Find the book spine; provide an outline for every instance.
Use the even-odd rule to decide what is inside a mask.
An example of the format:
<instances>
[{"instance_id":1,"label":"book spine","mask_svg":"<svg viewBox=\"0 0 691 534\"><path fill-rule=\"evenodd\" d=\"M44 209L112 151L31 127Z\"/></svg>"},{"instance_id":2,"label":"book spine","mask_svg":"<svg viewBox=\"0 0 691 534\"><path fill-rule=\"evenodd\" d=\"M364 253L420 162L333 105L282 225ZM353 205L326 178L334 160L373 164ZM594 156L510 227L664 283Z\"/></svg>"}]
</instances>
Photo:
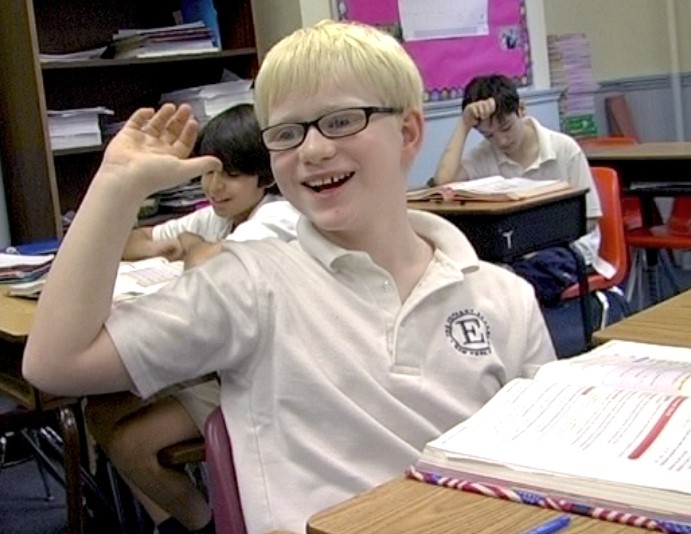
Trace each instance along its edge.
<instances>
[{"instance_id":1,"label":"book spine","mask_svg":"<svg viewBox=\"0 0 691 534\"><path fill-rule=\"evenodd\" d=\"M415 466L410 466L406 472L407 478L431 484L458 490L529 505L538 506L542 508L576 514L626 525L639 527L652 531L662 532L670 534L691 534L691 524L683 522L663 519L658 520L641 515L618 511L580 503L576 503L563 499L522 490L516 490L499 486L469 481L445 476L431 472L418 470Z\"/></svg>"}]
</instances>

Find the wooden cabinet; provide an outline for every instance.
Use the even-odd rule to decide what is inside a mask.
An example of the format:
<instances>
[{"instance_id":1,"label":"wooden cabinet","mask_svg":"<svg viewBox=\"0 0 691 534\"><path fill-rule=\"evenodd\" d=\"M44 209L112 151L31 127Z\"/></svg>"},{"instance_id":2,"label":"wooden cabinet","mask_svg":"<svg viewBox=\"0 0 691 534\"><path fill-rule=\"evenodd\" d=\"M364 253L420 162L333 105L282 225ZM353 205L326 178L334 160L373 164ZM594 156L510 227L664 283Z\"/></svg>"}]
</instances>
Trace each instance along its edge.
<instances>
[{"instance_id":1,"label":"wooden cabinet","mask_svg":"<svg viewBox=\"0 0 691 534\"><path fill-rule=\"evenodd\" d=\"M218 82L225 68L245 78L254 77L258 66L253 20L250 0L214 0L218 17L222 51L217 53L141 59L98 59L75 62L41 63L39 53L65 53L105 45L119 28L138 28L174 25L172 13L178 9L180 0L157 0L152 2L134 0L3 0L0 21L0 150L12 243L17 244L61 237L63 232L62 215L77 208L102 157L103 147L51 151L48 133L47 110L102 106L112 109L115 114L108 120L123 121L136 109L143 106L157 106L162 93L182 88Z\"/></svg>"}]
</instances>

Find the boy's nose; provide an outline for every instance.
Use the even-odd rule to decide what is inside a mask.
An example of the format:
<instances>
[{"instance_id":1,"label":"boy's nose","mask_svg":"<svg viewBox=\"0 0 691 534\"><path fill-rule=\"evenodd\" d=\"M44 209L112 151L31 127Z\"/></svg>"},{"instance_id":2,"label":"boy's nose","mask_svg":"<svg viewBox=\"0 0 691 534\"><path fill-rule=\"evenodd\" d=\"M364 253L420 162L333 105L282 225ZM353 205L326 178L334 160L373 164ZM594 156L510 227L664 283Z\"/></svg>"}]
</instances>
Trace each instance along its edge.
<instances>
[{"instance_id":1,"label":"boy's nose","mask_svg":"<svg viewBox=\"0 0 691 534\"><path fill-rule=\"evenodd\" d=\"M305 161L312 162L331 157L335 151L334 140L325 137L315 126L310 126L307 131L304 140L300 148L301 157Z\"/></svg>"}]
</instances>

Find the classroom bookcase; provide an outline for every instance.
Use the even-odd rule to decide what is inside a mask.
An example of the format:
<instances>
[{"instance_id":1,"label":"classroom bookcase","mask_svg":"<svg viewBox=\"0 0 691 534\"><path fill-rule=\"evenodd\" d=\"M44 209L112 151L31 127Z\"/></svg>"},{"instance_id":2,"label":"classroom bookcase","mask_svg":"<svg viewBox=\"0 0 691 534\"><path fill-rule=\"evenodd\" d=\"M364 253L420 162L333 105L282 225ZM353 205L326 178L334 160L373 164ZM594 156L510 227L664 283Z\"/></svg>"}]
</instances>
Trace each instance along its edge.
<instances>
[{"instance_id":1,"label":"classroom bookcase","mask_svg":"<svg viewBox=\"0 0 691 534\"><path fill-rule=\"evenodd\" d=\"M145 59L97 59L75 62L41 63L39 53L61 54L105 45L119 28L141 28L174 25L172 13L180 7L180 0L98 0L3 0L0 21L0 151L12 244L19 244L63 237L62 214L77 208L102 157L104 146L55 151L51 151L46 110L104 106L116 112L109 120L122 122L136 109L143 106L157 106L162 93L188 87L219 82L224 68L246 79L256 75L258 62L251 4L250 0L214 0L218 19L222 48L221 52Z\"/></svg>"}]
</instances>

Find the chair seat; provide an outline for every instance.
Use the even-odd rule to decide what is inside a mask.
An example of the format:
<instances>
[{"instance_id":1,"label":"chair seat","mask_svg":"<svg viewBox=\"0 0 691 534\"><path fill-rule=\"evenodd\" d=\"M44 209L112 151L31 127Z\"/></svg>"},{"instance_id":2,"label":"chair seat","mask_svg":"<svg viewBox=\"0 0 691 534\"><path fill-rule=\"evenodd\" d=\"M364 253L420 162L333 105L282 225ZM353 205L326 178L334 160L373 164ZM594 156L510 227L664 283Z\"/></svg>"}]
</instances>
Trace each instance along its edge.
<instances>
[{"instance_id":1,"label":"chair seat","mask_svg":"<svg viewBox=\"0 0 691 534\"><path fill-rule=\"evenodd\" d=\"M598 291L608 289L614 285L612 281L599 274L593 274L588 276L587 280L588 286L588 292ZM580 296L579 284L573 284L562 292L561 299L568 299L575 298Z\"/></svg>"},{"instance_id":2,"label":"chair seat","mask_svg":"<svg viewBox=\"0 0 691 534\"><path fill-rule=\"evenodd\" d=\"M205 442L203 436L171 445L162 449L158 453L158 459L161 464L167 467L178 467L186 464L201 462L205 460Z\"/></svg>"},{"instance_id":3,"label":"chair seat","mask_svg":"<svg viewBox=\"0 0 691 534\"><path fill-rule=\"evenodd\" d=\"M691 234L674 233L667 225L660 225L647 228L637 228L627 231L625 235L627 244L632 247L648 249L682 249L691 248Z\"/></svg>"}]
</instances>

